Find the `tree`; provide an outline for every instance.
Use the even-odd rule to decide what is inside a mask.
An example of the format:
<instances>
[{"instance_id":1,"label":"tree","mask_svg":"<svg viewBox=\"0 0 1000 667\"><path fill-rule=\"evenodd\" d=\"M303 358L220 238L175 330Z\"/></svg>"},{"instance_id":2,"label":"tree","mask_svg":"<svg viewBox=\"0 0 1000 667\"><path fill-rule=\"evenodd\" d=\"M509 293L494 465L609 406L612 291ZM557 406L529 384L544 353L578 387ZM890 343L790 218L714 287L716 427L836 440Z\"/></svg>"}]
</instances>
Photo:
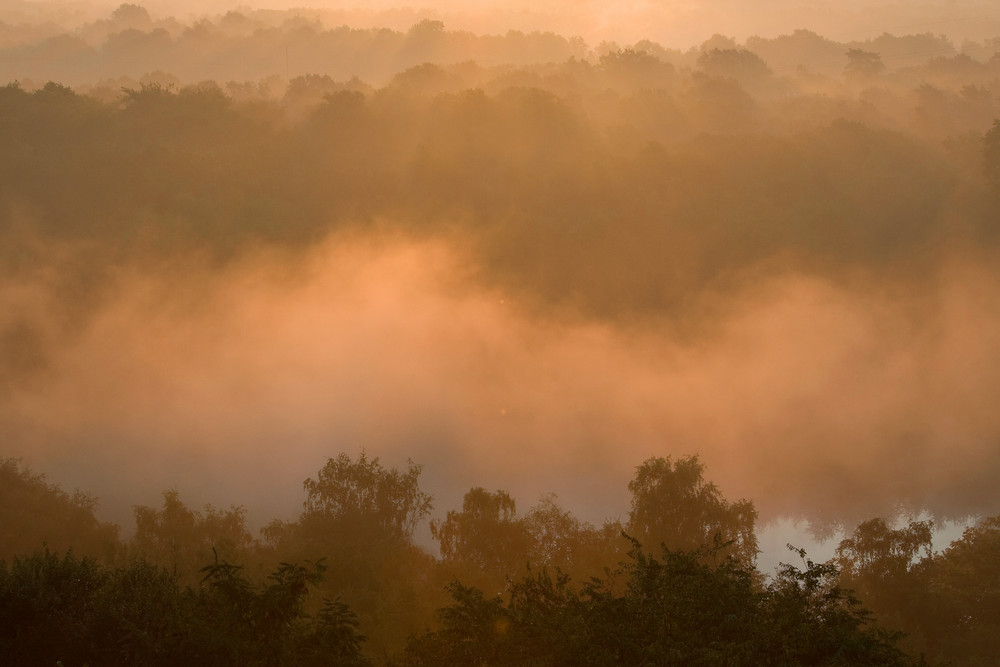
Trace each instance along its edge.
<instances>
[{"instance_id":1,"label":"tree","mask_svg":"<svg viewBox=\"0 0 1000 667\"><path fill-rule=\"evenodd\" d=\"M408 31L401 50L401 60L418 63L426 63L440 61L440 52L446 44L448 34L442 21L429 19L423 19L411 27Z\"/></svg>"},{"instance_id":2,"label":"tree","mask_svg":"<svg viewBox=\"0 0 1000 667\"><path fill-rule=\"evenodd\" d=\"M428 579L433 564L432 557L412 543L412 533L419 522L431 511L432 498L418 487L421 466L409 460L406 471L383 467L378 458L369 458L363 450L355 461L343 453L327 461L315 479L307 479L303 484L306 495L302 512L296 522L273 522L262 531L277 559L291 562L324 559L329 568L320 589L329 598L341 597L357 614L370 648L375 654L398 650L408 634L423 626L434 607L417 588Z\"/></svg>"},{"instance_id":3,"label":"tree","mask_svg":"<svg viewBox=\"0 0 1000 667\"><path fill-rule=\"evenodd\" d=\"M756 586L753 569L732 560L725 560L717 567L708 564L720 560L712 553L723 547L703 547L689 551L672 550L662 545L649 554L635 540L627 561L603 582L593 581L583 589L583 594L595 603L591 624L610 664L739 664L747 662L756 652L753 645L759 641L757 623L766 623L759 614L763 594ZM613 585L615 576L625 576L626 588L623 594L617 594Z\"/></svg>"},{"instance_id":4,"label":"tree","mask_svg":"<svg viewBox=\"0 0 1000 667\"><path fill-rule=\"evenodd\" d=\"M150 25L152 21L150 14L145 8L139 5L130 3L125 3L118 6L111 14L111 21L115 23L117 27L123 27L143 29Z\"/></svg>"},{"instance_id":5,"label":"tree","mask_svg":"<svg viewBox=\"0 0 1000 667\"><path fill-rule=\"evenodd\" d=\"M541 499L538 504L532 507L525 518L525 524L531 540L531 562L537 566L559 567L565 571L572 566L577 556L581 533L593 529L589 524L582 523L571 514L558 505L555 494L548 494Z\"/></svg>"},{"instance_id":6,"label":"tree","mask_svg":"<svg viewBox=\"0 0 1000 667\"><path fill-rule=\"evenodd\" d=\"M806 557L805 551L788 545L789 549L798 554L804 565L804 569L782 562L777 578L768 587L764 603L764 616L769 619L767 638L761 653L771 656L779 664L840 665L894 665L923 664L906 656L896 645L901 635L885 630L876 623L871 612L848 590L839 585L839 572L833 563L816 563Z\"/></svg>"},{"instance_id":7,"label":"tree","mask_svg":"<svg viewBox=\"0 0 1000 667\"><path fill-rule=\"evenodd\" d=\"M930 658L965 665L992 665L1000 653L1000 515L986 518L965 530L962 536L941 553L924 560L916 569L923 595L913 615L918 616L911 629L922 641L920 647Z\"/></svg>"},{"instance_id":8,"label":"tree","mask_svg":"<svg viewBox=\"0 0 1000 667\"><path fill-rule=\"evenodd\" d=\"M355 667L369 664L360 651L365 638L358 633L354 613L339 601L325 601L321 611L313 617L306 612L306 598L322 578L323 563L282 564L260 585L245 578L242 568L219 560L202 569L203 578L197 587L181 587L168 572L140 559L112 568L101 567L94 559L76 557L71 551L61 556L44 550L8 563L0 561L0 662L19 665L170 665L206 664L224 667L334 664Z\"/></svg>"},{"instance_id":9,"label":"tree","mask_svg":"<svg viewBox=\"0 0 1000 667\"><path fill-rule=\"evenodd\" d=\"M353 463L345 452L329 460L319 472L316 480L307 479L303 485L307 495L304 505L303 518L320 518L356 528L375 529L383 536L408 541L418 523L430 513L433 498L419 489L418 480L422 467L409 460L407 472L384 468L377 457L370 460L364 450Z\"/></svg>"},{"instance_id":10,"label":"tree","mask_svg":"<svg viewBox=\"0 0 1000 667\"><path fill-rule=\"evenodd\" d=\"M805 570L786 565L776 582L765 588L760 586L754 570L730 559L717 567L709 565L704 551L688 552L659 549L659 556L649 555L633 540L633 549L618 569L577 588L566 575L535 570L511 583L507 598L485 596L481 590L455 582L448 587L454 602L439 612L441 629L412 638L398 664L403 665L642 665L906 665L912 662L893 645L893 637L870 623L868 614L849 593L836 586L836 568L807 561Z\"/></svg>"},{"instance_id":11,"label":"tree","mask_svg":"<svg viewBox=\"0 0 1000 667\"><path fill-rule=\"evenodd\" d=\"M58 552L72 547L79 554L110 561L114 559L120 550L117 525L99 522L95 515L96 499L78 491L71 496L54 484L49 483L44 475L33 473L16 459L0 457L0 559L29 554L45 545Z\"/></svg>"},{"instance_id":12,"label":"tree","mask_svg":"<svg viewBox=\"0 0 1000 667\"><path fill-rule=\"evenodd\" d=\"M697 61L698 68L710 75L730 77L745 84L750 84L760 82L773 76L773 73L764 60L754 52L744 49L722 49L714 48L702 52Z\"/></svg>"},{"instance_id":13,"label":"tree","mask_svg":"<svg viewBox=\"0 0 1000 667\"><path fill-rule=\"evenodd\" d=\"M432 522L430 531L439 544L443 559L452 576L474 582L487 590L503 590L505 579L519 575L528 563L531 543L531 537L526 522L518 516L514 499L502 489L492 493L481 487L475 487L464 495L462 511L449 511L444 522Z\"/></svg>"},{"instance_id":14,"label":"tree","mask_svg":"<svg viewBox=\"0 0 1000 667\"><path fill-rule=\"evenodd\" d=\"M885 66L881 58L880 54L862 49L852 48L846 54L848 61L845 67L844 72L846 76L860 79L871 78L879 75L885 70Z\"/></svg>"},{"instance_id":15,"label":"tree","mask_svg":"<svg viewBox=\"0 0 1000 667\"><path fill-rule=\"evenodd\" d=\"M733 557L748 565L755 563L758 550L754 529L757 513L751 502L746 500L730 503L723 498L717 486L703 479L704 466L696 455L674 461L670 458L650 458L638 467L635 478L627 485L632 494L631 509L627 526L627 532L646 546L665 545L668 549L692 552L708 548L713 557ZM717 543L725 546L722 550L711 549Z\"/></svg>"},{"instance_id":16,"label":"tree","mask_svg":"<svg viewBox=\"0 0 1000 667\"><path fill-rule=\"evenodd\" d=\"M246 527L244 508L235 506L224 511L207 504L203 512L192 511L182 503L176 489L163 492L164 501L161 511L143 505L134 507L136 531L131 543L132 549L152 562L164 567L184 581L196 575L203 564L217 558L232 562L244 561L254 541Z\"/></svg>"},{"instance_id":17,"label":"tree","mask_svg":"<svg viewBox=\"0 0 1000 667\"><path fill-rule=\"evenodd\" d=\"M878 617L880 622L887 627L910 634L914 628L914 615L922 605L924 583L914 570L920 557L927 558L931 555L932 522L914 521L899 529L893 529L882 518L875 518L860 524L851 535L839 543L834 561L840 572L840 585L853 591Z\"/></svg>"},{"instance_id":18,"label":"tree","mask_svg":"<svg viewBox=\"0 0 1000 667\"><path fill-rule=\"evenodd\" d=\"M836 551L838 564L843 575L854 579L885 580L905 575L922 552L925 557L931 554L932 523L925 521L912 521L905 528L891 529L882 517L860 523L851 536L841 541Z\"/></svg>"},{"instance_id":19,"label":"tree","mask_svg":"<svg viewBox=\"0 0 1000 667\"><path fill-rule=\"evenodd\" d=\"M600 57L600 66L611 78L612 85L616 87L635 88L662 88L669 82L675 73L675 69L673 65L646 51L627 48L607 52Z\"/></svg>"},{"instance_id":20,"label":"tree","mask_svg":"<svg viewBox=\"0 0 1000 667\"><path fill-rule=\"evenodd\" d=\"M557 503L555 494L548 494L529 510L524 520L530 539L529 562L533 568L546 568L563 572L582 582L603 573L607 567L622 560L628 552L630 543L622 536L623 528L619 521L609 521L599 528L579 520Z\"/></svg>"},{"instance_id":21,"label":"tree","mask_svg":"<svg viewBox=\"0 0 1000 667\"><path fill-rule=\"evenodd\" d=\"M244 577L241 567L218 561L203 568L204 578L188 612L195 618L189 637L200 649L194 654L203 656L203 662L214 664L299 665L305 657L314 665L316 654L328 650L330 658L339 654L341 665L367 664L359 651L364 637L357 633L357 621L343 603L324 600L323 611L313 618L306 613L305 601L311 590L319 584L326 568L322 562L299 564L281 563L262 585L256 585Z\"/></svg>"},{"instance_id":22,"label":"tree","mask_svg":"<svg viewBox=\"0 0 1000 667\"><path fill-rule=\"evenodd\" d=\"M0 661L10 665L56 664L55 660L63 660L67 664L86 664L92 654L89 638L91 631L90 619L99 616L96 603L99 591L105 582L106 574L94 559L76 557L70 550L62 557L46 548L33 554L15 557L10 564L0 560Z\"/></svg>"}]
</instances>

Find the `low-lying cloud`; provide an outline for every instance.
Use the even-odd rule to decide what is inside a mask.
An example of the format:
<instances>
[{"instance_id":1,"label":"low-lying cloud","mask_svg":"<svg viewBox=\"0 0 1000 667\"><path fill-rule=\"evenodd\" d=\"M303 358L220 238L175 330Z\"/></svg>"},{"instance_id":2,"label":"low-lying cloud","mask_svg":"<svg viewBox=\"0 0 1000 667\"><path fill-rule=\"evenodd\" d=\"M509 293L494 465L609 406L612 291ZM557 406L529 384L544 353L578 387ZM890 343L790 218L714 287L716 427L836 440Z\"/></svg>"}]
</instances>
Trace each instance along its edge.
<instances>
[{"instance_id":1,"label":"low-lying cloud","mask_svg":"<svg viewBox=\"0 0 1000 667\"><path fill-rule=\"evenodd\" d=\"M727 497L751 497L765 518L806 518L820 527L910 509L948 517L997 512L1000 477L1000 363L1000 283L985 261L950 261L921 287L831 280L795 273L772 274L727 297L703 335L676 340L668 327L540 318L511 293L481 284L460 244L400 237L339 237L306 252L261 252L220 268L193 261L154 269L133 267L113 271L104 302L70 334L42 336L45 326L25 329L43 363L19 369L0 410L0 430L8 452L59 483L98 495L102 515L128 524L133 504L157 504L160 491L174 487L188 503L244 504L253 524L295 515L302 499L301 482L342 450L354 455L362 448L396 466L410 458L424 465L423 486L436 497L436 515L458 506L470 486L508 489L526 508L548 491L582 518L597 522L628 513L627 483L637 465L650 456L699 454ZM45 289L25 285L5 290L3 298L23 311Z\"/></svg>"}]
</instances>

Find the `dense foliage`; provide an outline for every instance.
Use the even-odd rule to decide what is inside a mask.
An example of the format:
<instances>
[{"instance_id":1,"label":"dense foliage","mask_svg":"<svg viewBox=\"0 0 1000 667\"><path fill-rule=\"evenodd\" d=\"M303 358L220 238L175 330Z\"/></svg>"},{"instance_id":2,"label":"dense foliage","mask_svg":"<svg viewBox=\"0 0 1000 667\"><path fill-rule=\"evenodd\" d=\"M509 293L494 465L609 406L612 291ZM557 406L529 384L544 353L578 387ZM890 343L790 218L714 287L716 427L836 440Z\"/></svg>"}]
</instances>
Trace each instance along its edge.
<instances>
[{"instance_id":1,"label":"dense foliage","mask_svg":"<svg viewBox=\"0 0 1000 667\"><path fill-rule=\"evenodd\" d=\"M72 547L78 554L94 558L109 559L114 558L119 548L119 532L117 526L99 521L94 515L97 500L80 492L69 495L57 486L46 481L44 475L33 473L15 459L0 457L0 559L8 559L15 555L27 554L45 544L58 552Z\"/></svg>"},{"instance_id":2,"label":"dense foliage","mask_svg":"<svg viewBox=\"0 0 1000 667\"><path fill-rule=\"evenodd\" d=\"M15 557L11 563L0 562L0 654L7 665L177 665L181 664L244 665L365 665L357 619L342 602L326 600L320 612L309 616L303 608L306 596L322 577L323 564L299 565L282 564L261 584L254 584L242 575L240 567L219 561L205 567L200 585L182 588L170 573L141 558L111 568L69 552L59 556L45 549L31 555Z\"/></svg>"},{"instance_id":3,"label":"dense foliage","mask_svg":"<svg viewBox=\"0 0 1000 667\"><path fill-rule=\"evenodd\" d=\"M837 586L835 567L804 561L805 570L787 564L767 587L757 585L753 571L732 560L714 568L704 562L714 556L704 550L686 552L663 549L660 558L649 556L636 541L623 567L576 589L565 576L543 570L512 583L506 599L485 597L481 591L454 582L449 588L455 603L440 612L441 629L411 640L399 665L665 665L905 665L913 662L893 646L892 636L869 623L868 614L850 593Z\"/></svg>"},{"instance_id":4,"label":"dense foliage","mask_svg":"<svg viewBox=\"0 0 1000 667\"><path fill-rule=\"evenodd\" d=\"M793 550L801 564L783 564L774 574L757 571L730 524L739 515L752 536L754 517L749 502L728 503L705 478L698 458L650 459L639 466L630 491L647 516L674 517L659 527L659 542L642 542L623 531L640 526L635 516L627 526L611 520L599 529L579 521L548 497L521 517L508 493L471 489L461 509L433 528L442 558L433 558L387 520L407 506L424 516L430 503L417 484L421 466L411 463L408 472L390 469L363 453L355 461L344 455L329 460L316 480L306 480L304 511L297 522L269 524L261 542L247 536L241 509L189 511L174 492L166 492L163 510L136 507L137 533L100 560L42 546L32 551L5 541L9 555L0 561L0 657L13 664L203 664L234 665L367 664L373 660L402 665L583 665L642 664L897 665L930 663L991 664L996 654L1000 518L984 519L942 553L930 552L930 524L916 521L897 529L879 518L864 523L841 543L833 562L815 563L801 550ZM64 511L61 492L50 486L46 499L29 506L42 523ZM12 481L38 481L39 476L11 462ZM2 533L19 522L18 508L5 504ZM207 546L213 554L195 573L186 568ZM674 491L650 494L650 473ZM334 494L339 503L319 506L317 493Z\"/></svg>"},{"instance_id":5,"label":"dense foliage","mask_svg":"<svg viewBox=\"0 0 1000 667\"><path fill-rule=\"evenodd\" d=\"M220 260L260 243L300 247L340 229L396 230L453 237L475 250L479 279L517 291L523 299L599 317L665 316L687 318L698 312L699 294L732 292L754 272L789 268L836 277L863 271L872 281L933 270L941 240L991 249L996 239L995 132L989 126L1000 113L987 86L990 76L960 69L938 76L928 63L917 87L909 77L882 75L875 82L825 81L779 77L744 52L715 48L702 52L700 69L676 69L647 51L619 50L597 60L503 68L423 64L399 73L379 89L318 74L294 78L280 95L263 92L249 99L210 81L181 87L155 82L137 84L101 101L54 82L30 91L13 82L0 89L0 201L3 274L24 279L55 262L61 277L56 293L83 314L108 284L108 265L207 255ZM44 325L25 315L3 325L2 362L16 372L45 364L44 351L29 346Z\"/></svg>"}]
</instances>

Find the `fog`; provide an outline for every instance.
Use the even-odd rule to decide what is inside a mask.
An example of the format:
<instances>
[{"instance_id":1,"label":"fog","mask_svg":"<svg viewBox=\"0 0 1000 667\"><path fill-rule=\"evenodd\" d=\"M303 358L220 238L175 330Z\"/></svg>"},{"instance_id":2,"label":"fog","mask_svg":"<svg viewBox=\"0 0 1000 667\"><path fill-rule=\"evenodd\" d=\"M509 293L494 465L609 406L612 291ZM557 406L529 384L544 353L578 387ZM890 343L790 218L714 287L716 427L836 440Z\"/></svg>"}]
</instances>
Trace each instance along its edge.
<instances>
[{"instance_id":1,"label":"fog","mask_svg":"<svg viewBox=\"0 0 1000 667\"><path fill-rule=\"evenodd\" d=\"M698 337L677 338L652 322L634 326L533 315L514 295L481 286L460 240L424 240L388 233L335 235L305 252L256 251L221 270L193 258L153 269L126 264L114 271L101 306L63 345L53 336L44 370L26 372L5 398L0 420L7 451L56 480L98 495L101 515L128 524L132 504L156 504L160 490L174 487L198 503L245 504L253 524L296 513L302 499L300 483L336 453L366 451L398 466L410 458L426 466L423 484L441 510L458 505L463 491L479 485L506 489L527 504L551 491L583 518L597 522L627 513L627 483L639 462L652 456L700 454L727 497L751 497L766 521L782 516L808 520L819 531L902 509L953 518L998 511L1000 417L995 409L1000 377L994 354L1000 341L999 278L983 258L951 257L927 289L864 289L790 271L770 274L722 297ZM39 286L7 287L5 301L37 307Z\"/></svg>"}]
</instances>

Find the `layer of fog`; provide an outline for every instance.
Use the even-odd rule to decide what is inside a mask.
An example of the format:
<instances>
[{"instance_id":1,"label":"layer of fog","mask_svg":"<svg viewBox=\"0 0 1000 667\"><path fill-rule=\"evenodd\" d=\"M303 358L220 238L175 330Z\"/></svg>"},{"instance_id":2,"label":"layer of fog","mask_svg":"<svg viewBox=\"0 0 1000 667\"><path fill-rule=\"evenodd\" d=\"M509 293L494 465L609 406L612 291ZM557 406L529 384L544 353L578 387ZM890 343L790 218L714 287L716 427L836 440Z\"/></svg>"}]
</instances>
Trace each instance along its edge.
<instances>
[{"instance_id":1,"label":"layer of fog","mask_svg":"<svg viewBox=\"0 0 1000 667\"><path fill-rule=\"evenodd\" d=\"M186 20L221 14L234 9L297 9L307 18L319 18L327 25L349 24L353 27L386 27L403 31L421 19L443 20L449 29L502 34L509 30L550 31L565 35L578 35L595 45L604 40L630 43L647 38L675 48L691 48L717 33L734 36L740 41L754 35L767 37L788 33L800 28L821 28L824 35L835 40L866 40L887 32L945 34L955 41L991 39L1000 33L1000 16L995 5L979 0L956 0L933 2L875 2L855 0L833 4L809 0L770 0L766 3L695 0L668 3L656 0L626 3L610 3L597 0L566 0L541 4L520 0L420 0L402 3L395 0L250 0L235 3L231 0L146 0L138 2L158 18L173 16ZM121 0L48 0L10 0L0 12L0 21L12 24L49 20L68 28L108 16Z\"/></svg>"},{"instance_id":2,"label":"layer of fog","mask_svg":"<svg viewBox=\"0 0 1000 667\"><path fill-rule=\"evenodd\" d=\"M676 342L656 326L626 327L532 316L512 295L480 286L460 244L385 237L334 238L305 254L257 253L220 270L199 262L114 270L104 305L67 335L52 324L40 369L21 373L0 407L0 431L6 451L53 481L98 495L100 515L129 527L134 504L158 505L160 491L175 487L190 506L245 504L252 525L295 515L303 498L300 484L337 453L367 451L393 466L411 458L425 467L421 485L435 496L435 515L460 506L462 493L476 485L509 490L525 510L546 492L555 492L564 506L593 523L628 514L627 484L637 464L651 456L699 454L727 498L751 497L766 520L801 518L823 527L906 510L955 517L1000 511L995 489L1000 481L1000 369L996 357L1000 335L1000 279L983 261L953 261L921 290L825 280L800 274L772 273L720 301L702 335ZM33 318L38 346L45 336L45 271L35 283L3 287L4 320Z\"/></svg>"}]
</instances>

